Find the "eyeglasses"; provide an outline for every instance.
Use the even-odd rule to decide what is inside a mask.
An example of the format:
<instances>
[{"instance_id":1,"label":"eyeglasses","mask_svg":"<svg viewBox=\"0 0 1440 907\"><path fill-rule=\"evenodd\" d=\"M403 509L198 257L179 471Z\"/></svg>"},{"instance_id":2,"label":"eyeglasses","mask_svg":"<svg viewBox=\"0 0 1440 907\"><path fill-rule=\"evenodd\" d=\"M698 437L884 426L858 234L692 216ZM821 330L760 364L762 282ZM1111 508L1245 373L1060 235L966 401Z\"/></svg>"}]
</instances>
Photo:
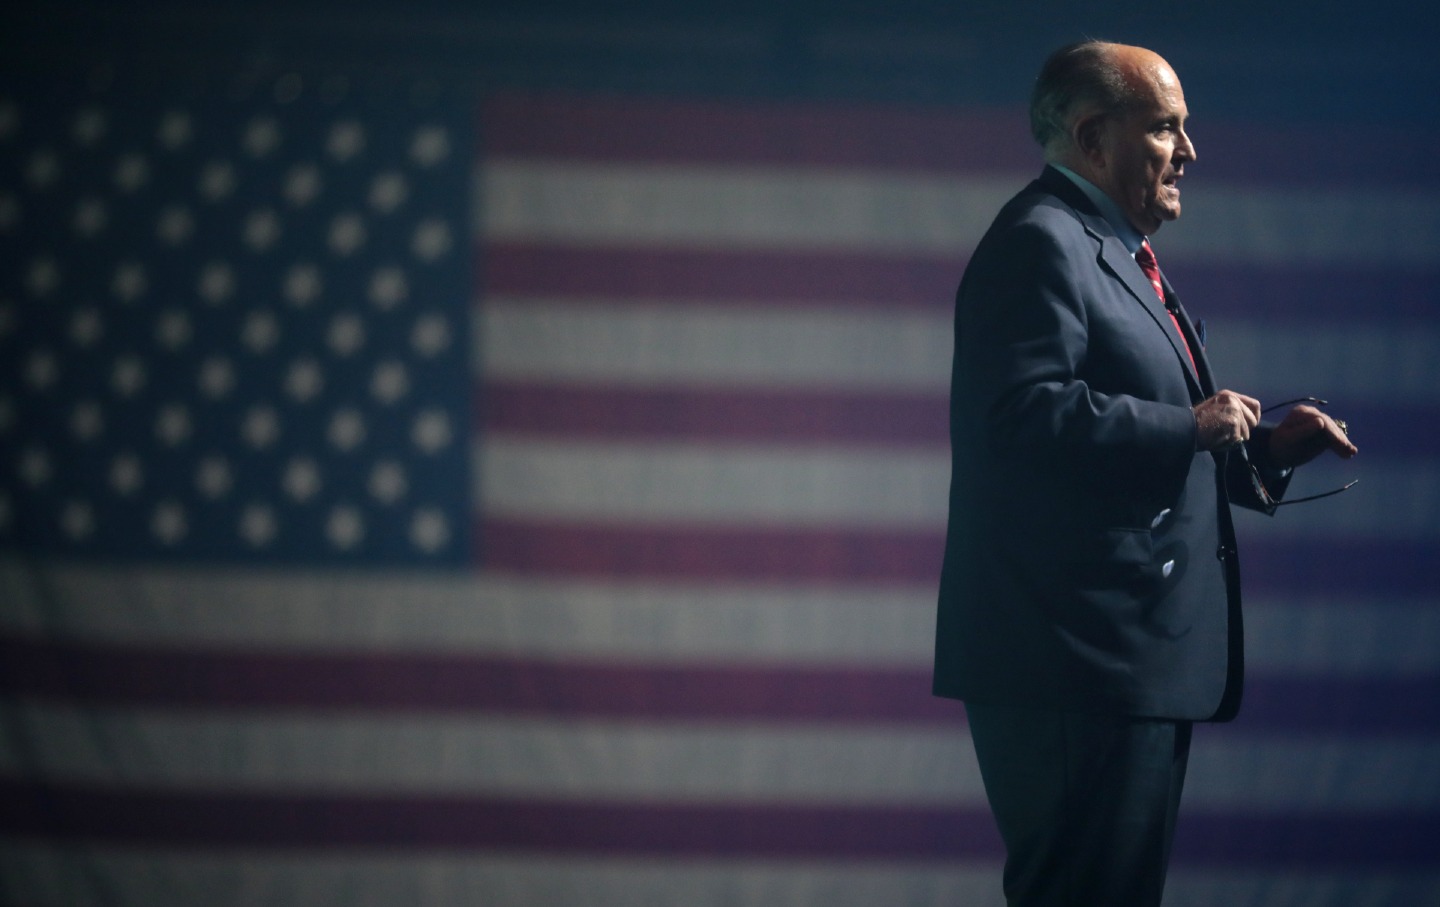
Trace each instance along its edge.
<instances>
[{"instance_id":1,"label":"eyeglasses","mask_svg":"<svg viewBox=\"0 0 1440 907\"><path fill-rule=\"evenodd\" d=\"M1242 446L1237 449L1248 470L1253 488L1267 513L1273 513L1278 507L1312 501L1337 495L1353 487L1359 480L1355 479L1338 488L1318 494L1284 500L1276 500L1265 486L1258 470L1250 460L1246 449ZM1328 401L1314 397L1302 397L1273 404L1262 409L1262 413L1297 404L1328 405ZM1335 420L1343 432L1348 432L1348 427L1343 420Z\"/></svg>"}]
</instances>

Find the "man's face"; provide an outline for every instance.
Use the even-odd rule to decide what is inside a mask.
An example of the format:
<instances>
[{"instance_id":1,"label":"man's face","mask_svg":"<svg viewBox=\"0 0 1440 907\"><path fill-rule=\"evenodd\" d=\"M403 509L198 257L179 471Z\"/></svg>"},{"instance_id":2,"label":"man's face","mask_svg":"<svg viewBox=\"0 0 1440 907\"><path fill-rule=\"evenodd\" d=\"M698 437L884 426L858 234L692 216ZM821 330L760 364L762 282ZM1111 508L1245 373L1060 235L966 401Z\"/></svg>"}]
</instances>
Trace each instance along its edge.
<instances>
[{"instance_id":1,"label":"man's face","mask_svg":"<svg viewBox=\"0 0 1440 907\"><path fill-rule=\"evenodd\" d=\"M1146 236L1155 233L1163 222L1177 219L1182 211L1178 183L1183 174L1183 165L1196 159L1195 149L1184 129L1188 112L1178 78L1162 59L1155 57L1138 65L1131 73L1140 97L1136 105L1124 113L1103 118L1093 161L1101 181L1098 185L1119 205L1134 227Z\"/></svg>"}]
</instances>

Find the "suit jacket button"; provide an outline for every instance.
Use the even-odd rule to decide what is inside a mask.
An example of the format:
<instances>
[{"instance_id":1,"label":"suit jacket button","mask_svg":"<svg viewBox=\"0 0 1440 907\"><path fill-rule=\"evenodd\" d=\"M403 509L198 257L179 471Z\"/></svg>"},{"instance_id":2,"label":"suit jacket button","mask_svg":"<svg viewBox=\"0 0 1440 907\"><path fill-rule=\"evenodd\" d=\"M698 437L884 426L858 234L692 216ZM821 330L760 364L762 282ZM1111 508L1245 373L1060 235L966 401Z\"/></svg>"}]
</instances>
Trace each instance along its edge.
<instances>
[{"instance_id":1,"label":"suit jacket button","mask_svg":"<svg viewBox=\"0 0 1440 907\"><path fill-rule=\"evenodd\" d=\"M1227 555L1227 548L1223 545L1217 548L1216 555L1217 559L1221 560L1225 560Z\"/></svg>"}]
</instances>

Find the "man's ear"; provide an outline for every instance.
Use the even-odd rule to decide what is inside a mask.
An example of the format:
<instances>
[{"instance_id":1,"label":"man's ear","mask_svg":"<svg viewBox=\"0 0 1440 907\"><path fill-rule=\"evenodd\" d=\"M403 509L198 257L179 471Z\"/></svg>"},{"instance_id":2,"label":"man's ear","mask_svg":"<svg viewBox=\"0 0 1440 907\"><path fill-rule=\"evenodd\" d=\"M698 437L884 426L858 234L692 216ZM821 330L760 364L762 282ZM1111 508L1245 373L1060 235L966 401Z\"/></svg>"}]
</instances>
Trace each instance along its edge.
<instances>
[{"instance_id":1,"label":"man's ear","mask_svg":"<svg viewBox=\"0 0 1440 907\"><path fill-rule=\"evenodd\" d=\"M1075 147L1084 159L1097 165L1101 156L1104 119L1099 113L1078 118L1072 126L1071 137Z\"/></svg>"}]
</instances>

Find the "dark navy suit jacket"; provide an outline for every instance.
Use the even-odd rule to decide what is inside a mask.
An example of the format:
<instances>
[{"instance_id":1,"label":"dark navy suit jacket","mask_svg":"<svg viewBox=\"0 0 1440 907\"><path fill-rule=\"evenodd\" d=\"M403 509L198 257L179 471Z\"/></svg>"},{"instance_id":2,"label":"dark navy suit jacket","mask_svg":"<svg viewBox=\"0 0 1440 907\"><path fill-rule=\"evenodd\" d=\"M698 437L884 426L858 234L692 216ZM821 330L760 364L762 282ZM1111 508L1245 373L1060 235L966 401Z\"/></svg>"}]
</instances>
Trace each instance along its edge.
<instances>
[{"instance_id":1,"label":"dark navy suit jacket","mask_svg":"<svg viewBox=\"0 0 1440 907\"><path fill-rule=\"evenodd\" d=\"M1049 167L1003 208L973 254L957 293L951 400L952 471L947 539L939 599L934 682L936 695L992 704L1082 710L1177 719L1227 719L1238 709L1243 669L1238 560L1229 502L1260 506L1240 457L1197 451L1193 406L1217 390L1202 348L1184 311L1179 315L1197 364L1193 367L1167 312L1115 231L1071 180ZM1265 459L1266 429L1254 434L1248 451L1274 494L1286 483Z\"/></svg>"}]
</instances>

